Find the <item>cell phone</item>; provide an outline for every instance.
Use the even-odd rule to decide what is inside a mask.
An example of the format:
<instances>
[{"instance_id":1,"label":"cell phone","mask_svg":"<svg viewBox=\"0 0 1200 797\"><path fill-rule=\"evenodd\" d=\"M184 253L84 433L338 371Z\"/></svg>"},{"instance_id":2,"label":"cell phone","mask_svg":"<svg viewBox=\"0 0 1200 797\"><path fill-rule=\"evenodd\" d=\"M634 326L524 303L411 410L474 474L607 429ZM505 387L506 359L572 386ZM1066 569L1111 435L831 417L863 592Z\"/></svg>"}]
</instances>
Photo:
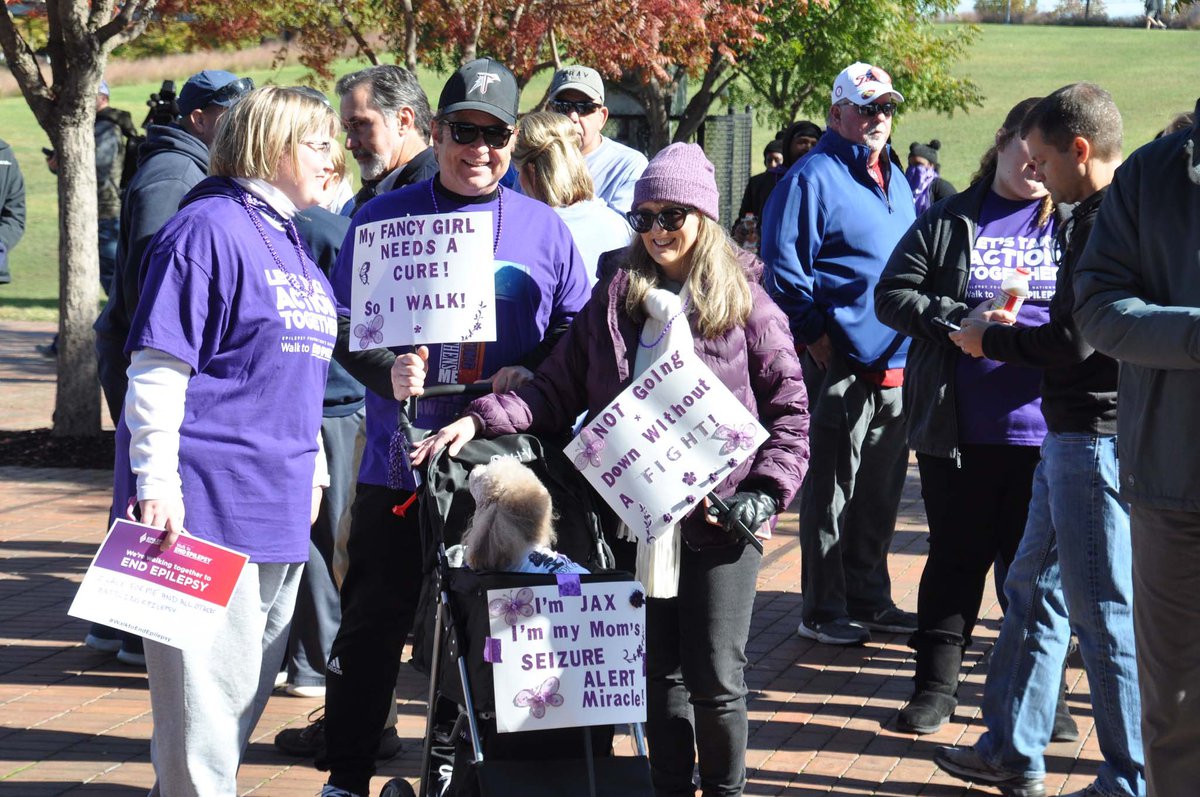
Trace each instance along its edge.
<instances>
[{"instance_id":1,"label":"cell phone","mask_svg":"<svg viewBox=\"0 0 1200 797\"><path fill-rule=\"evenodd\" d=\"M935 317L931 320L933 324L942 328L950 332L957 332L961 331L960 325L956 324L941 317Z\"/></svg>"}]
</instances>

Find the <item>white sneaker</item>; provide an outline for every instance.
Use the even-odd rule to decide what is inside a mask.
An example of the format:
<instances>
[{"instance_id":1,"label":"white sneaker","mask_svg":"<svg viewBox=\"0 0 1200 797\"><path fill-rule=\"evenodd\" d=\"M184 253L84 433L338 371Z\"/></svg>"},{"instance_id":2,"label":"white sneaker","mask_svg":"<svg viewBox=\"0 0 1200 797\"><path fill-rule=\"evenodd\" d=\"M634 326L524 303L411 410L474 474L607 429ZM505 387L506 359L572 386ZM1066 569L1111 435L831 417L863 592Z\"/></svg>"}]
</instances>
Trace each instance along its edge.
<instances>
[{"instance_id":1,"label":"white sneaker","mask_svg":"<svg viewBox=\"0 0 1200 797\"><path fill-rule=\"evenodd\" d=\"M324 698L326 694L326 687L317 685L310 686L300 685L286 684L284 688L286 693L291 696L303 698Z\"/></svg>"}]
</instances>

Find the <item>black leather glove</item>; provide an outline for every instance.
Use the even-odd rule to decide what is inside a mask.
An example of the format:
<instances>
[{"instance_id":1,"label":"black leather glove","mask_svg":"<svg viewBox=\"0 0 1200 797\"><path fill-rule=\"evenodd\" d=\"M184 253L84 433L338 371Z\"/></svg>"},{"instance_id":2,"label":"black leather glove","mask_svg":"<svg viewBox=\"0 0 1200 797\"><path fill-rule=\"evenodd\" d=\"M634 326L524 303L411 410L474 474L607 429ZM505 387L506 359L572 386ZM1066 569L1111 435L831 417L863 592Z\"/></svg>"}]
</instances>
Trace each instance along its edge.
<instances>
[{"instance_id":1,"label":"black leather glove","mask_svg":"<svg viewBox=\"0 0 1200 797\"><path fill-rule=\"evenodd\" d=\"M746 491L736 493L725 501L729 509L722 523L723 528L730 533L737 534L736 526L739 520L752 534L778 512L778 504L775 498L763 492L757 491Z\"/></svg>"}]
</instances>

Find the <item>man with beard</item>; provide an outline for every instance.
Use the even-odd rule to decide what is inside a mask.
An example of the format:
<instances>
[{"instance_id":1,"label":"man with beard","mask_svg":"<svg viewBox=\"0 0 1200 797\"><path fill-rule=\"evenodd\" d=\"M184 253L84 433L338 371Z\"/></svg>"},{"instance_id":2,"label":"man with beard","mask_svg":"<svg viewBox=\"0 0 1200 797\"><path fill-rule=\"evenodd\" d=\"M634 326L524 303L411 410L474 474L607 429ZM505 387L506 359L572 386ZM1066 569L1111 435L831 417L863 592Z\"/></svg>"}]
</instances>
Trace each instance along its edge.
<instances>
[{"instance_id":1,"label":"man with beard","mask_svg":"<svg viewBox=\"0 0 1200 797\"><path fill-rule=\"evenodd\" d=\"M340 113L347 136L346 147L359 165L362 187L355 197L355 208L381 193L432 177L437 172L437 163L429 143L432 116L427 98L414 75L405 68L394 65L379 65L343 76L335 86L340 100Z\"/></svg>"},{"instance_id":2,"label":"man with beard","mask_svg":"<svg viewBox=\"0 0 1200 797\"><path fill-rule=\"evenodd\" d=\"M908 340L877 320L872 291L893 248L914 220L912 193L887 144L897 103L903 101L885 70L857 62L840 73L833 86L829 128L805 157L796 161L772 193L764 209L761 255L766 265L764 284L789 318L796 343L806 347L805 372L810 389L812 465L800 493L799 528L802 552L803 615L797 633L825 644L858 645L870 640L869 630L894 633L915 632L915 616L894 606L886 563L908 461L900 394Z\"/></svg>"}]
</instances>

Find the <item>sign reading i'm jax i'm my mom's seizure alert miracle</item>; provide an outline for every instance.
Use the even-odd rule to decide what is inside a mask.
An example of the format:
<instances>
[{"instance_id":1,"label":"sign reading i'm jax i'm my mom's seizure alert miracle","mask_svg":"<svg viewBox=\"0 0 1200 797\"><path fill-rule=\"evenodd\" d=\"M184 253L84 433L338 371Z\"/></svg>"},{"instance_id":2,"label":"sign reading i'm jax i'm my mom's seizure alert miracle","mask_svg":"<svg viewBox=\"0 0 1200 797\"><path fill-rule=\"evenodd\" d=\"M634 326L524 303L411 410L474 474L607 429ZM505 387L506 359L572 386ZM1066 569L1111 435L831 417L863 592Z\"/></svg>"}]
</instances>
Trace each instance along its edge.
<instances>
[{"instance_id":1,"label":"sign reading i'm jax i'm my mom's seizure alert miracle","mask_svg":"<svg viewBox=\"0 0 1200 797\"><path fill-rule=\"evenodd\" d=\"M402 217L358 225L354 234L351 321L351 350L364 350L377 347L438 343L485 342L496 340L493 221L491 212L466 212Z\"/></svg>"},{"instance_id":2,"label":"sign reading i'm jax i'm my mom's seizure alert miracle","mask_svg":"<svg viewBox=\"0 0 1200 797\"><path fill-rule=\"evenodd\" d=\"M559 576L559 584L487 591L491 635L485 642L485 658L492 666L498 730L502 733L593 725L644 722L646 718L645 621L644 588L636 581L580 583L579 576Z\"/></svg>"},{"instance_id":3,"label":"sign reading i'm jax i'm my mom's seizure alert miracle","mask_svg":"<svg viewBox=\"0 0 1200 797\"><path fill-rule=\"evenodd\" d=\"M638 538L652 541L659 531L681 520L736 467L753 455L768 437L766 430L690 348L670 350L638 376L606 409L586 424L565 451L579 470Z\"/></svg>"},{"instance_id":4,"label":"sign reading i'm jax i'm my mom's seizure alert miracle","mask_svg":"<svg viewBox=\"0 0 1200 797\"><path fill-rule=\"evenodd\" d=\"M114 523L88 569L69 610L69 615L123 630L180 649L193 649L210 644L249 556L191 536L182 535L171 549L160 552L158 544L165 532L150 526L119 519Z\"/></svg>"}]
</instances>

